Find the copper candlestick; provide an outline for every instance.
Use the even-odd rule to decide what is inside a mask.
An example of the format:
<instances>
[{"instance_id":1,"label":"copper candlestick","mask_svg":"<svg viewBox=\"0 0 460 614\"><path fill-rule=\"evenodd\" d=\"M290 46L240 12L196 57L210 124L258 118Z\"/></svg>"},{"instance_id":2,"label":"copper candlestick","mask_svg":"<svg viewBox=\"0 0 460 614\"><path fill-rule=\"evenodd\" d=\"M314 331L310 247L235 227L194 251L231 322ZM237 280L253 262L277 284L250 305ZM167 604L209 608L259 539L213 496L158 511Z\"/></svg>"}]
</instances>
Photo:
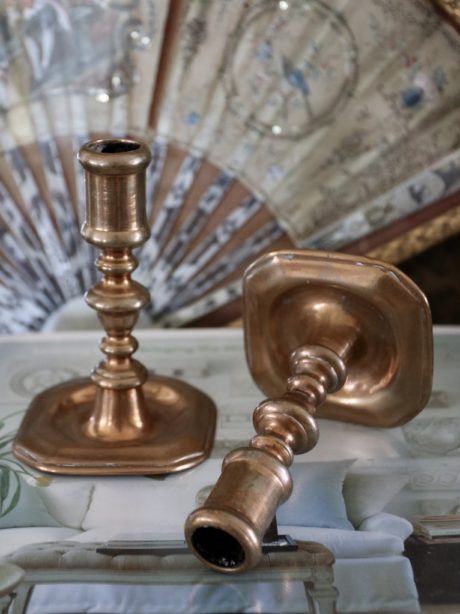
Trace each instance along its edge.
<instances>
[{"instance_id":1,"label":"copper candlestick","mask_svg":"<svg viewBox=\"0 0 460 614\"><path fill-rule=\"evenodd\" d=\"M130 140L101 140L84 145L80 152L79 159L86 172L87 218L82 228L82 235L91 244L103 250L96 263L103 277L86 295L87 304L95 309L106 332L100 346L106 357L93 371L90 378L75 380L53 387L40 394L32 401L13 444L14 454L22 461L44 471L69 474L164 474L192 467L208 457L213 443L216 417L215 405L206 394L180 380L149 374L144 366L131 357L139 345L131 333L141 309L151 300L148 291L130 277L138 263L131 250L144 243L150 235L145 212L145 170L152 157L146 145Z\"/></svg>"},{"instance_id":2,"label":"copper candlestick","mask_svg":"<svg viewBox=\"0 0 460 614\"><path fill-rule=\"evenodd\" d=\"M246 355L254 380L268 397L254 411L253 422L257 434L246 447L230 452L224 460L222 474L203 506L194 511L186 521L185 532L188 545L202 561L215 570L232 573L251 568L260 560L263 537L278 507L291 495L292 483L289 471L294 455L308 452L316 445L319 433L315 415L377 427L393 427L408 421L424 407L430 395L432 379L432 338L430 310L425 297L415 284L393 266L365 258L322 252L291 251L269 254L256 261L246 272L244 280L244 312Z\"/></svg>"}]
</instances>

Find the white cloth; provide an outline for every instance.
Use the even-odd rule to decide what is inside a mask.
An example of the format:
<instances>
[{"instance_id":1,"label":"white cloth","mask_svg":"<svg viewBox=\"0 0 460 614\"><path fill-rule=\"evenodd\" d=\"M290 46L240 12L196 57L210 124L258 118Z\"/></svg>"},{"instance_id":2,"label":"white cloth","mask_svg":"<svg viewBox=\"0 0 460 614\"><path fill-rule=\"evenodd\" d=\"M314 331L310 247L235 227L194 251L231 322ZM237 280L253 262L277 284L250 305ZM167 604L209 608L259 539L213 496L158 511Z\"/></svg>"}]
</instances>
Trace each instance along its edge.
<instances>
[{"instance_id":1,"label":"white cloth","mask_svg":"<svg viewBox=\"0 0 460 614\"><path fill-rule=\"evenodd\" d=\"M360 531L353 531L338 529L332 529L301 527L297 526L281 526L279 528L279 534L288 534L295 539L305 541L312 541L320 543L330 550L337 559L358 559L377 556L397 555L402 553L404 548L403 540L398 536L382 532Z\"/></svg>"},{"instance_id":2,"label":"white cloth","mask_svg":"<svg viewBox=\"0 0 460 614\"><path fill-rule=\"evenodd\" d=\"M16 528L4 529L0 531L0 558L5 556L24 546L42 542L63 540L75 537L77 537L81 532L70 528L52 527L22 527Z\"/></svg>"},{"instance_id":3,"label":"white cloth","mask_svg":"<svg viewBox=\"0 0 460 614\"><path fill-rule=\"evenodd\" d=\"M413 524L406 519L396 515L385 512L381 512L365 519L360 525L358 530L363 531L378 532L396 536L404 541L413 533Z\"/></svg>"}]
</instances>

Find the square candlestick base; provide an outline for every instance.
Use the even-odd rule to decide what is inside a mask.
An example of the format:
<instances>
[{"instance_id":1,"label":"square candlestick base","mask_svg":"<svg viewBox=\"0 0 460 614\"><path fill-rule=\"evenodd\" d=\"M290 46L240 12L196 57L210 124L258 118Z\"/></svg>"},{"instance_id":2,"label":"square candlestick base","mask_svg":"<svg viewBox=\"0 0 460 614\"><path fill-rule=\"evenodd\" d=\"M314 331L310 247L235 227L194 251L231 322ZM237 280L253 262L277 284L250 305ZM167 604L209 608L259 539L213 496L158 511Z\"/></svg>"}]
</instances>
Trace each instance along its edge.
<instances>
[{"instance_id":1,"label":"square candlestick base","mask_svg":"<svg viewBox=\"0 0 460 614\"><path fill-rule=\"evenodd\" d=\"M129 475L166 474L187 469L199 464L209 456L213 444L216 419L216 408L211 399L201 391L180 380L155 375L151 375L142 387L147 409L152 417L149 426L139 431L138 437L125 441L109 441L88 435L86 428L94 410L97 388L89 378L73 380L53 387L39 394L32 402L20 427L13 446L15 456L29 465L45 472L78 475Z\"/></svg>"}]
</instances>

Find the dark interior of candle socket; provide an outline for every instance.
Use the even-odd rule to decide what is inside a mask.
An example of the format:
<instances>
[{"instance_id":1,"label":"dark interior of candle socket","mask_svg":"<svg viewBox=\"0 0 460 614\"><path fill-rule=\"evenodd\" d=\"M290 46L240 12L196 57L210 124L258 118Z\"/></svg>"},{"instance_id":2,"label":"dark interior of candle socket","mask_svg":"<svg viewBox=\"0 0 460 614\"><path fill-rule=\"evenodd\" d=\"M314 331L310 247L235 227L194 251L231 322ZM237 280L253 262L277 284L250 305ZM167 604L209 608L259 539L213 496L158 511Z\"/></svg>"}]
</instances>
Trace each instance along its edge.
<instances>
[{"instance_id":1,"label":"dark interior of candle socket","mask_svg":"<svg viewBox=\"0 0 460 614\"><path fill-rule=\"evenodd\" d=\"M138 143L127 141L109 140L91 144L90 147L92 150L98 153L123 153L139 149L140 145Z\"/></svg>"},{"instance_id":2,"label":"dark interior of candle socket","mask_svg":"<svg viewBox=\"0 0 460 614\"><path fill-rule=\"evenodd\" d=\"M202 527L195 530L192 536L192 542L193 546L203 559L217 567L230 569L239 567L244 563L245 557L244 551L238 541L232 536L226 532L220 529L212 527Z\"/></svg>"}]
</instances>

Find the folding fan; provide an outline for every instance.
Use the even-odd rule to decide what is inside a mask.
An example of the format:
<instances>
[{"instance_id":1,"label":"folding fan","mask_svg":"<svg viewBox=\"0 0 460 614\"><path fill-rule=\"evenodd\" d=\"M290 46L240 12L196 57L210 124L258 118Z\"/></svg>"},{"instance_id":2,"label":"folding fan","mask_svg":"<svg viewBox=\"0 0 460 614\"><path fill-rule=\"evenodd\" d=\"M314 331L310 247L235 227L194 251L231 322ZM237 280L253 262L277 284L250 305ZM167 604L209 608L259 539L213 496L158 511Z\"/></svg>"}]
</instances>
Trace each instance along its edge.
<instances>
[{"instance_id":1,"label":"folding fan","mask_svg":"<svg viewBox=\"0 0 460 614\"><path fill-rule=\"evenodd\" d=\"M82 143L97 136L138 136L150 144L154 159L148 174L148 211L152 237L140 251L137 276L153 293L148 315L153 325L180 325L201 321L216 323L235 315L242 269L262 251L291 246L337 249L460 189L460 38L454 28L437 12L429 0L255 0L251 2L236 0L6 0L0 9L0 229L0 328L3 333L40 329L53 313L82 294L94 282L94 255L78 234L84 211L84 185L76 154Z\"/></svg>"}]
</instances>

